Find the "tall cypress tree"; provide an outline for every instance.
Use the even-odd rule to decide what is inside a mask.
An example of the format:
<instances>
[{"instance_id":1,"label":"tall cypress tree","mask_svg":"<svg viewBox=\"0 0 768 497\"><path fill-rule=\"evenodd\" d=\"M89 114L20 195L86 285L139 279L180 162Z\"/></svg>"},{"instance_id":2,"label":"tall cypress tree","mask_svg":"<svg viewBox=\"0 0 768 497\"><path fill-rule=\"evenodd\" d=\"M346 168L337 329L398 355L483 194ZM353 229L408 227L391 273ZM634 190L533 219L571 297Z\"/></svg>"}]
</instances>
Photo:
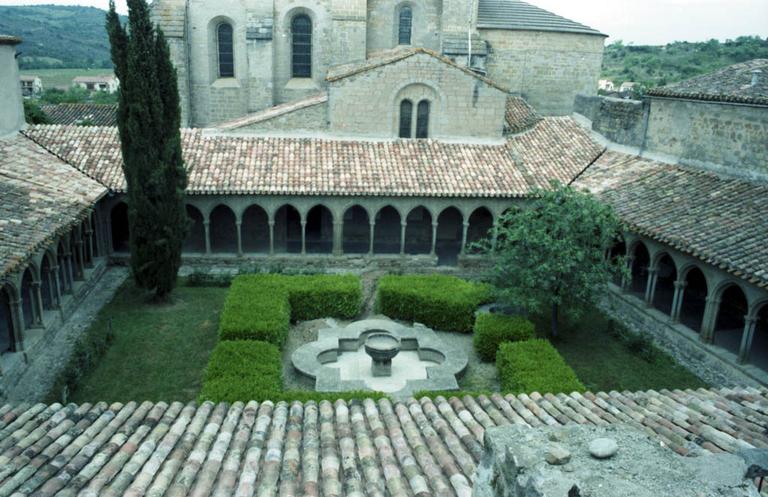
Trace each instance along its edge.
<instances>
[{"instance_id":1,"label":"tall cypress tree","mask_svg":"<svg viewBox=\"0 0 768 497\"><path fill-rule=\"evenodd\" d=\"M176 72L171 63L169 49L162 30L153 28L146 0L128 0L129 20L127 28L121 25L112 0L106 20L115 72L120 81L120 91L117 117L127 189L128 218L130 233L131 267L134 279L139 286L154 291L158 299L164 299L174 287L181 262L181 248L188 231L188 223L184 203L184 194L187 180L182 157L180 128L180 111Z\"/></svg>"}]
</instances>

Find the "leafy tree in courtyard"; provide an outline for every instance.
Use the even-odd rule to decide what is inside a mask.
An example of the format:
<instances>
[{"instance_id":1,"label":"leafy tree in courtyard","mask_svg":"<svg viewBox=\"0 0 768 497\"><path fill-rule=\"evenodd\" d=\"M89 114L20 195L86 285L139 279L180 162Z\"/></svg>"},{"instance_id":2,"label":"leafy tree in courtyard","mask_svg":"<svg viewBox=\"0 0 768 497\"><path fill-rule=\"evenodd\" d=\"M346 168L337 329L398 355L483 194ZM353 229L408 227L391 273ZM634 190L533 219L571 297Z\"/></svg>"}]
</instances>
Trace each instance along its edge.
<instances>
[{"instance_id":1,"label":"leafy tree in courtyard","mask_svg":"<svg viewBox=\"0 0 768 497\"><path fill-rule=\"evenodd\" d=\"M593 302L614 275L619 271L620 262L606 257L619 235L620 222L611 207L601 203L590 194L555 183L552 189L541 189L534 192L534 199L530 204L509 210L501 217L495 232L497 242L492 254L494 261L492 277L500 301L535 312L549 308L551 312L551 334L557 336L560 311L578 317L584 303Z\"/></svg>"},{"instance_id":2,"label":"leafy tree in courtyard","mask_svg":"<svg viewBox=\"0 0 768 497\"><path fill-rule=\"evenodd\" d=\"M179 96L176 84L176 73L171 63L169 50L162 32L153 28L146 0L128 0L129 19L127 28L121 25L112 0L106 20L115 72L121 83L118 105L118 124L127 188L128 219L130 234L131 270L138 286L154 291L158 299L164 299L174 287L181 260L181 247L188 230L188 223L184 203L184 192L187 180L181 152Z\"/></svg>"}]
</instances>

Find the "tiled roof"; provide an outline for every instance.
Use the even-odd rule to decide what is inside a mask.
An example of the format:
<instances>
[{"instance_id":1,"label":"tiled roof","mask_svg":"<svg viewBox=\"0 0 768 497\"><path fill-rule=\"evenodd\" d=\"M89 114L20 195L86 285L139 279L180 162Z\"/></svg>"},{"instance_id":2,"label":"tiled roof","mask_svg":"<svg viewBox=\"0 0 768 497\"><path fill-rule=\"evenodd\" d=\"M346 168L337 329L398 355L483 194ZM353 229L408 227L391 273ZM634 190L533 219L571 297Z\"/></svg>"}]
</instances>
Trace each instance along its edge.
<instances>
[{"instance_id":1,"label":"tiled roof","mask_svg":"<svg viewBox=\"0 0 768 497\"><path fill-rule=\"evenodd\" d=\"M300 402L212 404L152 403L10 406L0 407L0 495L70 495L114 497L163 496L342 496L471 496L474 471L482 456L485 430L498 425L519 424L534 427L550 425L627 423L645 432L681 455L696 449L716 453L767 447L768 399L764 390L738 389L625 393L466 396L394 402L387 400Z\"/></svg>"},{"instance_id":2,"label":"tiled roof","mask_svg":"<svg viewBox=\"0 0 768 497\"><path fill-rule=\"evenodd\" d=\"M623 220L634 231L672 246L761 287L768 289L768 184L719 176L713 173L674 165L668 165L633 156L610 152L600 157L575 184L588 188L613 205Z\"/></svg>"},{"instance_id":3,"label":"tiled roof","mask_svg":"<svg viewBox=\"0 0 768 497\"><path fill-rule=\"evenodd\" d=\"M254 113L248 114L244 116L216 125L216 129L224 131L234 130L240 128L263 122L309 107L322 104L328 101L328 97L327 93L322 93L282 104Z\"/></svg>"},{"instance_id":4,"label":"tiled roof","mask_svg":"<svg viewBox=\"0 0 768 497\"><path fill-rule=\"evenodd\" d=\"M470 76L480 80L489 85L503 92L508 93L509 89L473 71L462 65L455 63L449 58L429 49L421 47L399 47L389 50L385 50L372 54L364 61L339 65L329 68L326 78L327 81L332 82L363 73L376 68L395 63L408 58L421 54L425 54L438 60L443 63L463 72Z\"/></svg>"},{"instance_id":5,"label":"tiled roof","mask_svg":"<svg viewBox=\"0 0 768 497\"><path fill-rule=\"evenodd\" d=\"M519 133L529 129L541 120L541 118L532 106L529 105L523 98L514 96L509 96L506 103L505 122L505 131L508 133Z\"/></svg>"},{"instance_id":6,"label":"tiled roof","mask_svg":"<svg viewBox=\"0 0 768 497\"><path fill-rule=\"evenodd\" d=\"M116 77L113 75L96 75L92 76L79 76L74 78L73 82L77 83L98 82L111 82L116 80Z\"/></svg>"},{"instance_id":7,"label":"tiled roof","mask_svg":"<svg viewBox=\"0 0 768 497\"><path fill-rule=\"evenodd\" d=\"M477 24L478 28L561 32L590 34L606 36L595 29L557 15L531 4L518 0L479 0Z\"/></svg>"},{"instance_id":8,"label":"tiled roof","mask_svg":"<svg viewBox=\"0 0 768 497\"><path fill-rule=\"evenodd\" d=\"M188 194L350 195L452 197L514 197L526 195L533 186L547 185L550 179L570 181L588 165L602 150L572 118L547 118L529 132L512 137L503 145L451 143L425 140L364 141L254 136L210 135L198 130L182 131L183 151L188 170ZM125 188L116 128L93 127L32 126L25 133L72 164L119 192Z\"/></svg>"},{"instance_id":9,"label":"tiled roof","mask_svg":"<svg viewBox=\"0 0 768 497\"><path fill-rule=\"evenodd\" d=\"M684 81L648 90L647 94L653 96L695 99L700 100L768 105L768 59L756 59L729 66L714 72L695 77ZM752 85L753 73L756 69L762 71L758 76L756 85Z\"/></svg>"},{"instance_id":10,"label":"tiled roof","mask_svg":"<svg viewBox=\"0 0 768 497\"><path fill-rule=\"evenodd\" d=\"M117 117L117 105L78 103L64 103L60 104L44 105L41 108L51 121L52 124L71 125L85 123L98 126L115 126Z\"/></svg>"},{"instance_id":11,"label":"tiled roof","mask_svg":"<svg viewBox=\"0 0 768 497\"><path fill-rule=\"evenodd\" d=\"M48 152L24 136L19 135L0 140L0 275L16 269L24 263L30 254L84 219L95 202L107 192L106 188Z\"/></svg>"}]
</instances>

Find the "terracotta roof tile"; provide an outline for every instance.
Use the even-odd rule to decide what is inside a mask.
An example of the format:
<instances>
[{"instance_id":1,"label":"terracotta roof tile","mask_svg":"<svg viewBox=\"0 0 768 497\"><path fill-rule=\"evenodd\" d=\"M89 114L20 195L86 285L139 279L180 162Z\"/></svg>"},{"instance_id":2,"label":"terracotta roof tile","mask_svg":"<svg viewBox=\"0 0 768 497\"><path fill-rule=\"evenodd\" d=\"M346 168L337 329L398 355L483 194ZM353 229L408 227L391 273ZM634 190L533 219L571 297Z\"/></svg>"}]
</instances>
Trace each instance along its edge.
<instances>
[{"instance_id":1,"label":"terracotta roof tile","mask_svg":"<svg viewBox=\"0 0 768 497\"><path fill-rule=\"evenodd\" d=\"M552 178L568 183L602 151L571 118L547 118L527 133L511 137L506 143L497 145L448 143L430 140L348 141L326 139L207 135L199 130L183 130L182 135L184 156L189 173L188 194L369 195L388 196L481 197L514 197L526 195L533 186L546 186ZM122 192L125 188L116 128L93 127L36 126L24 131L27 135L89 175L99 179L115 191Z\"/></svg>"},{"instance_id":2,"label":"terracotta roof tile","mask_svg":"<svg viewBox=\"0 0 768 497\"><path fill-rule=\"evenodd\" d=\"M508 133L519 133L529 129L541 120L541 118L532 106L529 105L523 98L514 96L509 96L506 103L505 120L505 131Z\"/></svg>"},{"instance_id":3,"label":"terracotta roof tile","mask_svg":"<svg viewBox=\"0 0 768 497\"><path fill-rule=\"evenodd\" d=\"M0 139L0 276L21 266L34 251L69 230L84 219L95 202L107 192L106 188L56 157L21 134L10 138Z\"/></svg>"},{"instance_id":4,"label":"terracotta roof tile","mask_svg":"<svg viewBox=\"0 0 768 497\"><path fill-rule=\"evenodd\" d=\"M49 117L51 124L66 125L78 125L82 123L86 123L97 126L115 126L117 117L117 105L101 104L89 104L85 103L73 104L65 104L46 105L40 106L44 113Z\"/></svg>"},{"instance_id":5,"label":"terracotta roof tile","mask_svg":"<svg viewBox=\"0 0 768 497\"><path fill-rule=\"evenodd\" d=\"M761 287L768 288L768 217L768 184L720 176L714 173L681 166L664 164L615 152L608 152L597 160L575 183L589 189L614 206L619 214L632 230L669 245Z\"/></svg>"},{"instance_id":6,"label":"terracotta roof tile","mask_svg":"<svg viewBox=\"0 0 768 497\"><path fill-rule=\"evenodd\" d=\"M630 423L684 456L695 450L730 452L749 447L768 448L768 438L763 428L768 420L768 393L762 389L739 389L592 393L471 396L400 401L381 400L257 403L212 404L150 403L59 405L0 406L0 494L111 496L185 496L356 495L471 496L474 470L482 457L485 429L508 424L544 425Z\"/></svg>"}]
</instances>

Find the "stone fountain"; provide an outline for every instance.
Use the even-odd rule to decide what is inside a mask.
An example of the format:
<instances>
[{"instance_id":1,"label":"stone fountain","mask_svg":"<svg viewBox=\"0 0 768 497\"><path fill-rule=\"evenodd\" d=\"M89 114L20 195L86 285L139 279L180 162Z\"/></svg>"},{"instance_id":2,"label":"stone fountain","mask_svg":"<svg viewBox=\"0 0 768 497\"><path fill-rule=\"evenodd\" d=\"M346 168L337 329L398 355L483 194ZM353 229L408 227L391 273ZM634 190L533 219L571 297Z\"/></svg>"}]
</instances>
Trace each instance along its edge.
<instances>
[{"instance_id":1,"label":"stone fountain","mask_svg":"<svg viewBox=\"0 0 768 497\"><path fill-rule=\"evenodd\" d=\"M364 344L365 351L372 358L372 376L377 377L391 376L392 359L400 352L400 340L391 334L384 330L373 330L368 336Z\"/></svg>"}]
</instances>

